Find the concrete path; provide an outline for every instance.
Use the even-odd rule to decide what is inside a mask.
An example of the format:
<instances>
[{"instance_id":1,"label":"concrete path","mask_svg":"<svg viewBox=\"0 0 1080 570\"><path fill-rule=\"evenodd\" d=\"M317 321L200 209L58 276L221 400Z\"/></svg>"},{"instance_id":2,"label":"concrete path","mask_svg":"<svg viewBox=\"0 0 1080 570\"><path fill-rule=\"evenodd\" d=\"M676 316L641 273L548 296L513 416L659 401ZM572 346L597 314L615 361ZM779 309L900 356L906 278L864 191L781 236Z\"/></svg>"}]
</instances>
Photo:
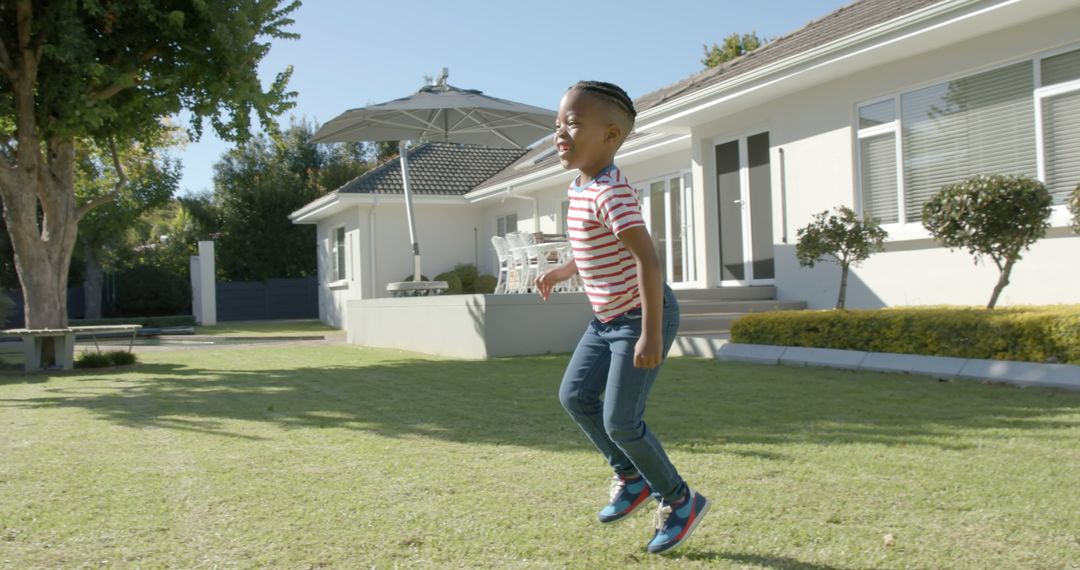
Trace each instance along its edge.
<instances>
[{"instance_id":1,"label":"concrete path","mask_svg":"<svg viewBox=\"0 0 1080 570\"><path fill-rule=\"evenodd\" d=\"M718 360L767 364L780 364L798 366L816 366L854 370L918 374L944 379L956 379L1080 390L1080 366L1075 365L958 358L797 347L728 343L720 347L715 354Z\"/></svg>"}]
</instances>

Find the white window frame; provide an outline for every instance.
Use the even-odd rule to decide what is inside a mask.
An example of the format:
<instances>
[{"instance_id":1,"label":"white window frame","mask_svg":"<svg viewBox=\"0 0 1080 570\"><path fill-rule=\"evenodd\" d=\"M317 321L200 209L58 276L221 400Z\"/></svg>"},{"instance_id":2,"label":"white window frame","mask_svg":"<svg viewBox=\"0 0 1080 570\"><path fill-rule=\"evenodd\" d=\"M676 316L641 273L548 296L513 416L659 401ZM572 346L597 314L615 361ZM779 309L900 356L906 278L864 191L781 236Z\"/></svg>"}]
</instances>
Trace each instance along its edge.
<instances>
[{"instance_id":1,"label":"white window frame","mask_svg":"<svg viewBox=\"0 0 1080 570\"><path fill-rule=\"evenodd\" d=\"M343 225L332 227L329 239L331 256L330 271L328 276L330 285L343 285L347 282L348 266L348 233Z\"/></svg>"},{"instance_id":2,"label":"white window frame","mask_svg":"<svg viewBox=\"0 0 1080 570\"><path fill-rule=\"evenodd\" d=\"M505 237L505 234L513 231L517 231L518 220L518 216L517 212L509 212L495 217L495 227L492 235L503 237ZM510 230L507 220L511 215L514 219L514 229ZM499 230L500 223L503 227L504 231L500 235Z\"/></svg>"},{"instance_id":3,"label":"white window frame","mask_svg":"<svg viewBox=\"0 0 1080 570\"><path fill-rule=\"evenodd\" d=\"M903 123L901 96L928 87L996 70L1027 61L1031 61L1034 75L1033 108L1032 118L1035 122L1036 164L1038 180L1046 182L1045 145L1042 118L1042 102L1044 98L1080 91L1080 79L1043 87L1041 83L1041 60L1080 49L1079 43L1027 56L968 70L914 85L890 94L856 103L853 111L855 170L855 203L861 216L863 209L863 198L860 140L893 132L896 150L898 223L881 224L889 233L888 241L932 238L918 220L907 220L906 214L902 127ZM863 129L859 129L859 112L861 108L889 100L894 101L895 117L893 122ZM1052 227L1068 227L1071 223L1071 216L1064 203L1053 206L1050 220Z\"/></svg>"},{"instance_id":4,"label":"white window frame","mask_svg":"<svg viewBox=\"0 0 1080 570\"><path fill-rule=\"evenodd\" d=\"M1080 50L1080 43L1070 46L1042 53L1034 58L1035 90L1034 94L1035 114L1037 170L1039 180L1045 183L1047 179L1046 170L1046 155L1043 124L1043 100L1051 97L1080 92L1080 78L1046 87L1042 87L1042 60L1073 51ZM1050 223L1054 227L1067 227L1072 224L1071 214L1068 210L1066 203L1053 206Z\"/></svg>"},{"instance_id":5,"label":"white window frame","mask_svg":"<svg viewBox=\"0 0 1080 570\"><path fill-rule=\"evenodd\" d=\"M691 170L685 169L638 182L636 189L643 216L650 233L654 233L651 224L651 198L649 189L653 183L664 182L665 228L672 228L671 188L671 180L678 179L681 193L680 205L682 210L683 223L681 228L684 250L678 253L682 256L683 280L678 282L671 282L672 286L680 285L687 286L697 281L696 248L696 241L694 237L694 208ZM674 240L666 239L666 265L664 269L665 280L672 276L674 271Z\"/></svg>"}]
</instances>

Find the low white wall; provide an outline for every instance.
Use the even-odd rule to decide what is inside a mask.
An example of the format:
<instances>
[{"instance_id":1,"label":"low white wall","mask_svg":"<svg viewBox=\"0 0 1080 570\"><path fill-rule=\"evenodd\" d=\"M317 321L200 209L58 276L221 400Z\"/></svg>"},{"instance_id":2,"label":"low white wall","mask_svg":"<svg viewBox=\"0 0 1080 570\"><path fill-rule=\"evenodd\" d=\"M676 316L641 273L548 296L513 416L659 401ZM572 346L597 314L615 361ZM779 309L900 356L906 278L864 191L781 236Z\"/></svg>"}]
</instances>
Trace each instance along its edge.
<instances>
[{"instance_id":1,"label":"low white wall","mask_svg":"<svg viewBox=\"0 0 1080 570\"><path fill-rule=\"evenodd\" d=\"M349 343L372 347L393 348L445 356L473 359L521 355L572 352L591 318L590 307L583 293L556 293L546 302L536 295L455 295L357 300L348 302L347 337Z\"/></svg>"}]
</instances>

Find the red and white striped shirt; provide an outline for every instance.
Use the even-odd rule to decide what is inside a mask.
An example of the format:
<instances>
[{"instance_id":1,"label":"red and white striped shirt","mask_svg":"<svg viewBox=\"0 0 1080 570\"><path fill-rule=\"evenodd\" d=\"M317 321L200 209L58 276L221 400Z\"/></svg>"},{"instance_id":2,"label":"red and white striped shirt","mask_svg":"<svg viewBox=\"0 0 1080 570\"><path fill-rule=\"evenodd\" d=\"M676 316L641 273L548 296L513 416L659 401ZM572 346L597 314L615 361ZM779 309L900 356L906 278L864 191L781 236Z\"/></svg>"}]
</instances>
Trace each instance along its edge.
<instances>
[{"instance_id":1,"label":"red and white striped shirt","mask_svg":"<svg viewBox=\"0 0 1080 570\"><path fill-rule=\"evenodd\" d=\"M608 322L620 315L641 305L636 262L633 256L616 236L628 228L645 225L636 192L618 168L613 165L603 171L589 184L577 187L575 179L568 188L569 206L567 221L567 230L576 266L595 315L601 322Z\"/></svg>"}]
</instances>

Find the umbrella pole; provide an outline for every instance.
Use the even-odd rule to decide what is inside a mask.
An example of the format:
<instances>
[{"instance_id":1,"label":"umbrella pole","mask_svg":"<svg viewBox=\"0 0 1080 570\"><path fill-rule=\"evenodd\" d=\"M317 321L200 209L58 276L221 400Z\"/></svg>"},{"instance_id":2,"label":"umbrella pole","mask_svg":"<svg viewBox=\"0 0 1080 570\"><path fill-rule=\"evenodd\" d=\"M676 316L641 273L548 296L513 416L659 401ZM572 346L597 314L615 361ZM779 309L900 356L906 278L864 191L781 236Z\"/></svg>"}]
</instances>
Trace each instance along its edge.
<instances>
[{"instance_id":1,"label":"umbrella pole","mask_svg":"<svg viewBox=\"0 0 1080 570\"><path fill-rule=\"evenodd\" d=\"M406 141L399 141L398 145L401 165L403 186L410 239L414 258L414 268L413 281L417 282L422 280L420 251L416 233L411 191L409 179L409 170L406 149Z\"/></svg>"}]
</instances>

